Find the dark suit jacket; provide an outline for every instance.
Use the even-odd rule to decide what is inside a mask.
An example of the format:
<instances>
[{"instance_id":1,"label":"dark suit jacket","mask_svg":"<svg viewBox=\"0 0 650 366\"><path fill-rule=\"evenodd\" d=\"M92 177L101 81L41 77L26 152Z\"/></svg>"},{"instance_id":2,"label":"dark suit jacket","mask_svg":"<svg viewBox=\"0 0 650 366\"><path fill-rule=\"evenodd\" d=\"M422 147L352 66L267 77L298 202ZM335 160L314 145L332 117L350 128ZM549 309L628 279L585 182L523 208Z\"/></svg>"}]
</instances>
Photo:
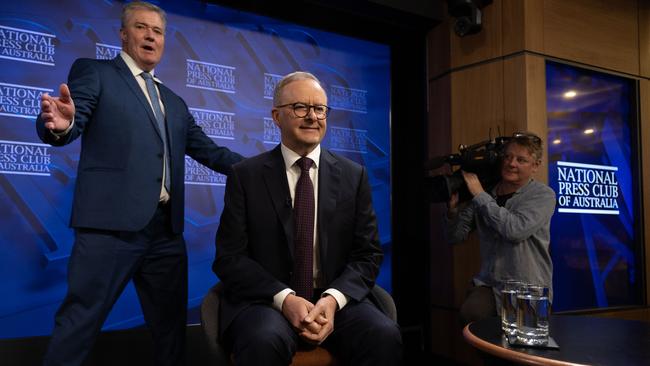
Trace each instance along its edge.
<instances>
[{"instance_id":1,"label":"dark suit jacket","mask_svg":"<svg viewBox=\"0 0 650 366\"><path fill-rule=\"evenodd\" d=\"M57 146L67 145L81 135L81 150L70 225L79 228L92 228L112 230L135 231L142 229L151 219L156 209L160 195L163 161L163 142L152 110L143 92L122 58L118 55L114 60L77 59L71 69L67 80L76 109L74 125L69 134L57 140L43 125L39 119L36 124L38 134L44 142ZM170 147L171 181L170 199L173 231L179 233L183 231L184 215L184 188L185 154L216 171L228 174L232 164L240 160L241 156L213 143L195 122L184 101L164 85L159 84L160 97L164 105Z\"/></svg>"},{"instance_id":2,"label":"dark suit jacket","mask_svg":"<svg viewBox=\"0 0 650 366\"><path fill-rule=\"evenodd\" d=\"M213 269L224 285L224 294L220 309L220 326L222 333L238 313L252 303L271 303L274 295L289 286L293 260L293 220L291 199L281 150L279 145L273 150L246 160L233 166L233 172L228 178L225 196L225 204L216 239L216 256ZM365 168L347 159L322 149L319 170L318 220L317 225L322 272L326 288L335 288L355 301L362 301L373 287L383 255L379 241L375 214L371 200L371 192Z\"/></svg>"}]
</instances>

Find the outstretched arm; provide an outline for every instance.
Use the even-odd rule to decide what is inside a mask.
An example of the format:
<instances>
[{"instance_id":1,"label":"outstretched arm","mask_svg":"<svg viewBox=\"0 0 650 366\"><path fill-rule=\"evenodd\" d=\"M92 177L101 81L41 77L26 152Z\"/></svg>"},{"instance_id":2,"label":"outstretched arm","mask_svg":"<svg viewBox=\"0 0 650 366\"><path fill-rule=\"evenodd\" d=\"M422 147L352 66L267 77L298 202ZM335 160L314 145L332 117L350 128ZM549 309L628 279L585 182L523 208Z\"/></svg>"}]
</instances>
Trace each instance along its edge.
<instances>
[{"instance_id":1,"label":"outstretched arm","mask_svg":"<svg viewBox=\"0 0 650 366\"><path fill-rule=\"evenodd\" d=\"M64 83L60 85L59 89L60 97L53 97L46 93L41 96L41 112L39 120L43 123L45 128L56 134L64 132L70 125L75 113L75 108L68 85Z\"/></svg>"}]
</instances>

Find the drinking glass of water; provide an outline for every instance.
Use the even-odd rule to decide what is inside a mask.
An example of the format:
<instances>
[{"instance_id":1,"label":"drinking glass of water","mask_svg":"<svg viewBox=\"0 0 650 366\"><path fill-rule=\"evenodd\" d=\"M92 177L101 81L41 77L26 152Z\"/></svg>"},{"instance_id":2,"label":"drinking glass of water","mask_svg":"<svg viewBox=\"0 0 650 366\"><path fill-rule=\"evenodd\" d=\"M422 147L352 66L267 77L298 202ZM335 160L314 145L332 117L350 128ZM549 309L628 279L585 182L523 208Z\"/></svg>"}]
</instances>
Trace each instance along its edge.
<instances>
[{"instance_id":1,"label":"drinking glass of water","mask_svg":"<svg viewBox=\"0 0 650 366\"><path fill-rule=\"evenodd\" d=\"M516 280L507 280L502 282L501 289L501 326L503 331L506 336L515 336L517 327L517 290L524 284L520 281Z\"/></svg>"},{"instance_id":2,"label":"drinking glass of water","mask_svg":"<svg viewBox=\"0 0 650 366\"><path fill-rule=\"evenodd\" d=\"M517 324L516 337L518 342L527 345L544 345L548 344L549 328L548 324L549 312L549 301L548 297L549 291L548 287L537 285L522 285L517 292Z\"/></svg>"}]
</instances>

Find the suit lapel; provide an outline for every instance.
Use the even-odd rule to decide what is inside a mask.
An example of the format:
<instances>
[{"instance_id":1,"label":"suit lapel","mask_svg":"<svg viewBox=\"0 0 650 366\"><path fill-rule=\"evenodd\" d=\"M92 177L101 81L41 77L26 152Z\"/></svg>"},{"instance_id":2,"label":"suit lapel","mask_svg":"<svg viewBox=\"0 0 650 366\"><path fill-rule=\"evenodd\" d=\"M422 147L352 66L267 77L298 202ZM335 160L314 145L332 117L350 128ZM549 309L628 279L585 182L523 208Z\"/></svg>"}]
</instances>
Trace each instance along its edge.
<instances>
[{"instance_id":1,"label":"suit lapel","mask_svg":"<svg viewBox=\"0 0 650 366\"><path fill-rule=\"evenodd\" d=\"M337 193L340 188L340 181L341 171L337 164L336 160L328 151L323 149L321 152L318 180L319 193L317 233L319 241L319 249L321 261L321 267L327 262L328 236L328 228L336 208Z\"/></svg>"},{"instance_id":2,"label":"suit lapel","mask_svg":"<svg viewBox=\"0 0 650 366\"><path fill-rule=\"evenodd\" d=\"M269 160L264 165L262 173L265 185L272 200L275 211L281 223L287 239L287 244L292 256L294 251L293 244L293 230L294 222L292 212L291 198L286 174L285 165L279 144L275 149L271 151Z\"/></svg>"},{"instance_id":3,"label":"suit lapel","mask_svg":"<svg viewBox=\"0 0 650 366\"><path fill-rule=\"evenodd\" d=\"M116 68L118 73L123 79L142 106L146 111L149 117L150 122L153 126L159 137L162 139L162 135L160 131L152 109L137 81L124 61L119 55L112 60ZM163 102L164 105L164 99Z\"/></svg>"}]
</instances>

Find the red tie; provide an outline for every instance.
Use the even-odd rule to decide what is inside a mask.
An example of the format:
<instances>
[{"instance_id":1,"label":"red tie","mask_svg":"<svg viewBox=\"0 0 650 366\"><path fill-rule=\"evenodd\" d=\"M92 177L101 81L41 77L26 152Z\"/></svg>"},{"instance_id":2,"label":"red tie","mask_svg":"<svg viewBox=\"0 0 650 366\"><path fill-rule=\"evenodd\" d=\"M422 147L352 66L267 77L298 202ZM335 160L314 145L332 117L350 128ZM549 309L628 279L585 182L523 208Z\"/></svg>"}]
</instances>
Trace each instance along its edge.
<instances>
[{"instance_id":1,"label":"red tie","mask_svg":"<svg viewBox=\"0 0 650 366\"><path fill-rule=\"evenodd\" d=\"M294 268L292 280L293 282L292 286L295 290L298 296L302 297L311 301L313 293L313 256L314 222L314 191L312 182L309 175L309 170L314 162L310 158L302 157L295 163L301 170L301 174L296 185L294 201Z\"/></svg>"}]
</instances>

